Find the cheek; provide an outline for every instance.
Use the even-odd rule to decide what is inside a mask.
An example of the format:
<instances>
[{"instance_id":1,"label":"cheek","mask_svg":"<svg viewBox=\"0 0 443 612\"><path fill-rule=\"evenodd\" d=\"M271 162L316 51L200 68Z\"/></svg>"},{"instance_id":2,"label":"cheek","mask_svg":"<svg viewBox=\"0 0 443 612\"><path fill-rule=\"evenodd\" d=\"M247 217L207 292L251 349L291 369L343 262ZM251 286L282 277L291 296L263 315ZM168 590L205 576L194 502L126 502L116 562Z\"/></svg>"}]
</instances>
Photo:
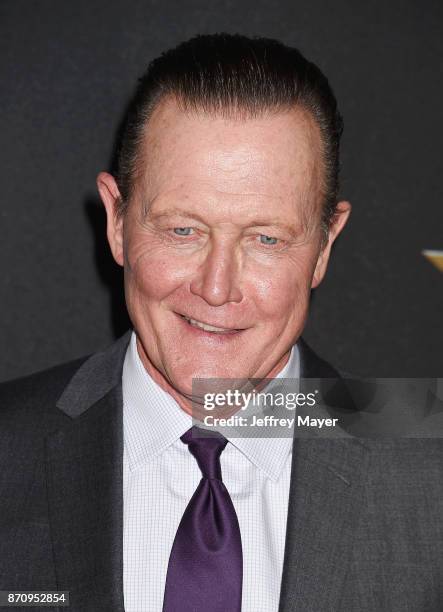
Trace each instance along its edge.
<instances>
[{"instance_id":1,"label":"cheek","mask_svg":"<svg viewBox=\"0 0 443 612\"><path fill-rule=\"evenodd\" d=\"M287 261L281 264L277 262L268 273L264 274L263 270L249 277L250 287L255 297L254 301L264 319L286 319L298 312L304 311L309 301L311 272L310 267L301 262Z\"/></svg>"},{"instance_id":2,"label":"cheek","mask_svg":"<svg viewBox=\"0 0 443 612\"><path fill-rule=\"evenodd\" d=\"M141 294L146 298L159 299L166 296L176 288L181 285L189 271L172 253L158 245L153 245L144 239L130 243L125 253L125 284L127 291L130 295Z\"/></svg>"}]
</instances>

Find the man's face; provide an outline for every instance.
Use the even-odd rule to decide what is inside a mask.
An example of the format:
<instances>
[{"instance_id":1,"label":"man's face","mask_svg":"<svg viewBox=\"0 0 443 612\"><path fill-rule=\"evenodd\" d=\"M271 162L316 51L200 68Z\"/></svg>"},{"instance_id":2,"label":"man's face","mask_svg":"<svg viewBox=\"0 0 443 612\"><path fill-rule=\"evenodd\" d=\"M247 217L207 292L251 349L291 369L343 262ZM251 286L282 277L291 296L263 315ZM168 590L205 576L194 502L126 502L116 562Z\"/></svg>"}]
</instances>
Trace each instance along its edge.
<instances>
[{"instance_id":1,"label":"man's face","mask_svg":"<svg viewBox=\"0 0 443 612\"><path fill-rule=\"evenodd\" d=\"M149 122L139 161L141 170L136 178L134 193L123 222L115 221L112 204L118 192L111 176L105 175L100 189L108 212L108 235L114 256L125 269L125 292L128 311L138 337L138 347L143 361L151 363L177 391L186 395L192 392L192 379L197 377L248 378L271 376L278 372L287 360L290 349L301 333L307 317L310 289L322 280L331 244L346 219L337 222L325 248L321 249L320 221L322 168L319 130L312 117L301 109L254 119L226 119L203 113L185 113L172 101L165 101L158 106Z\"/></svg>"}]
</instances>

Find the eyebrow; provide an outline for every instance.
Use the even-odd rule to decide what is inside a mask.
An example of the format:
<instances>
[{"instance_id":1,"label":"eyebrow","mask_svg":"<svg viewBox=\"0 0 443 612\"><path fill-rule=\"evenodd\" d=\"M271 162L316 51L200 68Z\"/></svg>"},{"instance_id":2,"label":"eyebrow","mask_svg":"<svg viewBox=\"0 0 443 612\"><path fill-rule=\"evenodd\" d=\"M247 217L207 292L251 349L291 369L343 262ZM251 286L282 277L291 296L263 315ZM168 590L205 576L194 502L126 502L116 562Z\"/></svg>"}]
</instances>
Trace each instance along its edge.
<instances>
[{"instance_id":1,"label":"eyebrow","mask_svg":"<svg viewBox=\"0 0 443 612\"><path fill-rule=\"evenodd\" d=\"M148 218L155 219L166 218L176 216L192 219L196 219L206 226L205 220L197 213L174 207L169 208L159 213L152 212L148 206L146 217ZM246 225L243 227L277 227L291 232L295 234L301 230L295 224L276 221L274 221L264 218L254 218Z\"/></svg>"}]
</instances>

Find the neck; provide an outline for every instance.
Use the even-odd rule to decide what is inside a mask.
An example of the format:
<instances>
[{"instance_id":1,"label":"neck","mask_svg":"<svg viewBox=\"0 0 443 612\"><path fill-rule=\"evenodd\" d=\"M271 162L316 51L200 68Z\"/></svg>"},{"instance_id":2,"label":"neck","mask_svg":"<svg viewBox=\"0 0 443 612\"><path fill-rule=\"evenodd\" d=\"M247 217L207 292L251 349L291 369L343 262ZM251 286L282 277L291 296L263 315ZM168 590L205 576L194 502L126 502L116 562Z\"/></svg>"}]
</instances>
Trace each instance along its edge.
<instances>
[{"instance_id":1,"label":"neck","mask_svg":"<svg viewBox=\"0 0 443 612\"><path fill-rule=\"evenodd\" d=\"M151 377L159 386L176 400L182 410L193 417L201 420L207 413L203 408L199 411L199 405L190 398L179 391L172 385L166 377L152 362L144 349L137 335L136 340L137 351L144 368ZM264 379L274 378L283 370L289 359L291 351L289 349L271 369L266 376L260 377L260 381ZM258 391L265 386L265 382L258 382L253 387ZM236 408L233 413L238 412Z\"/></svg>"}]
</instances>

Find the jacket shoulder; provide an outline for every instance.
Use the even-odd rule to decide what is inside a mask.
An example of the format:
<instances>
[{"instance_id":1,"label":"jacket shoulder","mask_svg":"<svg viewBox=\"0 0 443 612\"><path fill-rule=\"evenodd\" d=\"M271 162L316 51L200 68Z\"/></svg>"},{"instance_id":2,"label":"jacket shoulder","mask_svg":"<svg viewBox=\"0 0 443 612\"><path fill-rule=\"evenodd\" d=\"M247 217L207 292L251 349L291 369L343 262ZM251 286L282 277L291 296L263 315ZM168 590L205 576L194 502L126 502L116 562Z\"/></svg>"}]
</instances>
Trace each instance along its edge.
<instances>
[{"instance_id":1,"label":"jacket shoulder","mask_svg":"<svg viewBox=\"0 0 443 612\"><path fill-rule=\"evenodd\" d=\"M33 423L37 426L44 415L63 413L56 408L57 401L70 380L89 356L85 356L32 374L27 376L0 383L0 432L9 426L18 425L25 428L27 424Z\"/></svg>"}]
</instances>

